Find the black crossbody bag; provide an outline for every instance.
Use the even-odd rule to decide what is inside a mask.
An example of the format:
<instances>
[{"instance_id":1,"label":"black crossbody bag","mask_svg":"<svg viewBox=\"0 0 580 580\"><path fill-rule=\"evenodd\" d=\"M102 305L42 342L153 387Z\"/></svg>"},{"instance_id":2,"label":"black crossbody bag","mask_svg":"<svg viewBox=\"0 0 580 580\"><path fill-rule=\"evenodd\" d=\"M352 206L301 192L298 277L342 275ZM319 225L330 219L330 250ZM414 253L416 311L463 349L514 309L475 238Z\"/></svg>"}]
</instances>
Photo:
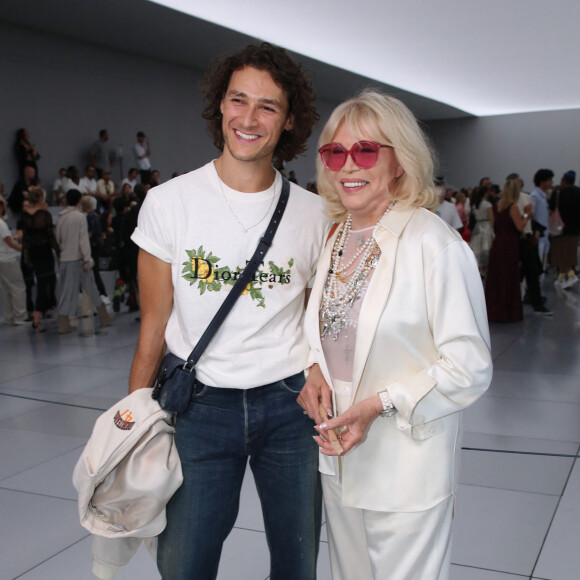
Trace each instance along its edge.
<instances>
[{"instance_id":1,"label":"black crossbody bag","mask_svg":"<svg viewBox=\"0 0 580 580\"><path fill-rule=\"evenodd\" d=\"M250 260L213 318L186 361L170 353L165 355L152 392L152 398L157 400L163 409L171 412L180 413L185 411L190 401L193 388L196 379L195 366L217 331L231 310L235 302L252 279L270 247L287 205L290 187L287 179L283 178L282 191L278 202L267 228Z\"/></svg>"}]
</instances>

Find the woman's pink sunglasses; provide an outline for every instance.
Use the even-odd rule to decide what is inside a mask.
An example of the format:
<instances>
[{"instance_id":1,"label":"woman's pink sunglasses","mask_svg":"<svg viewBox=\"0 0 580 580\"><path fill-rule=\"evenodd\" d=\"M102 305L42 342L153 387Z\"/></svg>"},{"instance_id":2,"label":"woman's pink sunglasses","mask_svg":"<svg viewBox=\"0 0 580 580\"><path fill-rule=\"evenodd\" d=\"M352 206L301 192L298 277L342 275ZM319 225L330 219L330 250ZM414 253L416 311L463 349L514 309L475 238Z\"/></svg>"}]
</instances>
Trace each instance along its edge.
<instances>
[{"instance_id":1,"label":"woman's pink sunglasses","mask_svg":"<svg viewBox=\"0 0 580 580\"><path fill-rule=\"evenodd\" d=\"M325 167L332 171L339 171L345 164L349 155L360 169L370 169L378 162L379 153L381 148L390 147L394 147L391 145L382 144L372 141L363 140L356 142L348 151L341 143L332 143L326 144L319 148L318 152Z\"/></svg>"}]
</instances>

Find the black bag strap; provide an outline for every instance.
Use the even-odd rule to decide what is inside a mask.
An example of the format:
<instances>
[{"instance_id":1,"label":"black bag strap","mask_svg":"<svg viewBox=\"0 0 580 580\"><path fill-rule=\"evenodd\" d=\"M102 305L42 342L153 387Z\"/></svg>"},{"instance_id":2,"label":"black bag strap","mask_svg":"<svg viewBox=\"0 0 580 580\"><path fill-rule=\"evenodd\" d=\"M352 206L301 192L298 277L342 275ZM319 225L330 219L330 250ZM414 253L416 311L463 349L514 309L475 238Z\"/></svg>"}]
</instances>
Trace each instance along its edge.
<instances>
[{"instance_id":1,"label":"black bag strap","mask_svg":"<svg viewBox=\"0 0 580 580\"><path fill-rule=\"evenodd\" d=\"M257 247L252 257L239 277L196 345L183 366L184 370L192 371L215 334L229 313L242 292L251 281L259 266L272 244L273 239L283 215L289 198L290 185L288 180L284 176L280 197L268 226Z\"/></svg>"}]
</instances>

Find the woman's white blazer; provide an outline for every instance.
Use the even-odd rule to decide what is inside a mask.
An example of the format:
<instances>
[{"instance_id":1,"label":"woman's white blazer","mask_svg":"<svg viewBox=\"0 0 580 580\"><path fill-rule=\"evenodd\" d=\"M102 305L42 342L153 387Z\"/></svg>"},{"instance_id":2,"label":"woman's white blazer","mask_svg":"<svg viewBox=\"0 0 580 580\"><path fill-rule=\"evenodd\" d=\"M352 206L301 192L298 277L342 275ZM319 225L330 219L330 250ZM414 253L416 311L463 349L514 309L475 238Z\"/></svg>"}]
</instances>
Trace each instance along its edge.
<instances>
[{"instance_id":1,"label":"woman's white blazer","mask_svg":"<svg viewBox=\"0 0 580 580\"><path fill-rule=\"evenodd\" d=\"M374 236L382 252L361 307L357 331L353 373L353 403L376 395L379 390L387 389L398 412L393 417L379 417L372 422L363 441L342 458L342 500L344 506L384 511L421 511L432 507L456 492L461 441L461 411L480 397L490 384L492 373L489 333L483 289L475 257L460 235L434 214L423 208L396 208L381 220ZM332 384L320 341L319 309L333 244L340 228L327 243L320 260L305 319L306 330L311 346L311 362L319 362L327 383ZM333 474L333 462L321 454L320 471Z\"/></svg>"}]
</instances>

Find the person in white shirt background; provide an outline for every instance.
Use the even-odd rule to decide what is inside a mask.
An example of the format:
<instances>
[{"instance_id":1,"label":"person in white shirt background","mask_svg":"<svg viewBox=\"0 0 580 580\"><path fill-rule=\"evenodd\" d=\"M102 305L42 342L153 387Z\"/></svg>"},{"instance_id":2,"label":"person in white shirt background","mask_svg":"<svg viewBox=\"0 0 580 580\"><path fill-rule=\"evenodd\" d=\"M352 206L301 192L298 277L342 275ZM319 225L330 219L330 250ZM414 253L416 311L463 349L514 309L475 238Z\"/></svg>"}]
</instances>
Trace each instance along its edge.
<instances>
[{"instance_id":1,"label":"person in white shirt background","mask_svg":"<svg viewBox=\"0 0 580 580\"><path fill-rule=\"evenodd\" d=\"M6 323L11 325L18 326L27 324L26 299L26 288L19 262L22 249L21 245L16 242L5 220L7 207L6 200L0 194L0 277L2 314Z\"/></svg>"},{"instance_id":2,"label":"person in white shirt background","mask_svg":"<svg viewBox=\"0 0 580 580\"><path fill-rule=\"evenodd\" d=\"M439 205L436 210L436 214L453 228L459 230L463 227L463 223L455 206L455 204L446 198L447 191L445 187L445 183L439 177L437 180L441 188L440 193Z\"/></svg>"},{"instance_id":3,"label":"person in white shirt background","mask_svg":"<svg viewBox=\"0 0 580 580\"><path fill-rule=\"evenodd\" d=\"M81 193L87 194L92 196L96 196L97 190L97 181L95 178L96 171L94 165L87 165L85 168L85 174L80 180L80 189Z\"/></svg>"},{"instance_id":4,"label":"person in white shirt background","mask_svg":"<svg viewBox=\"0 0 580 580\"><path fill-rule=\"evenodd\" d=\"M136 165L140 173L141 183L146 184L150 183L151 167L150 158L151 152L150 142L148 138L142 130L137 133L137 141L133 147L134 156Z\"/></svg>"},{"instance_id":5,"label":"person in white shirt background","mask_svg":"<svg viewBox=\"0 0 580 580\"><path fill-rule=\"evenodd\" d=\"M121 188L126 184L130 185L132 191L134 191L136 185L139 183L138 178L138 170L135 168L130 168L127 175L122 181L120 185Z\"/></svg>"}]
</instances>

